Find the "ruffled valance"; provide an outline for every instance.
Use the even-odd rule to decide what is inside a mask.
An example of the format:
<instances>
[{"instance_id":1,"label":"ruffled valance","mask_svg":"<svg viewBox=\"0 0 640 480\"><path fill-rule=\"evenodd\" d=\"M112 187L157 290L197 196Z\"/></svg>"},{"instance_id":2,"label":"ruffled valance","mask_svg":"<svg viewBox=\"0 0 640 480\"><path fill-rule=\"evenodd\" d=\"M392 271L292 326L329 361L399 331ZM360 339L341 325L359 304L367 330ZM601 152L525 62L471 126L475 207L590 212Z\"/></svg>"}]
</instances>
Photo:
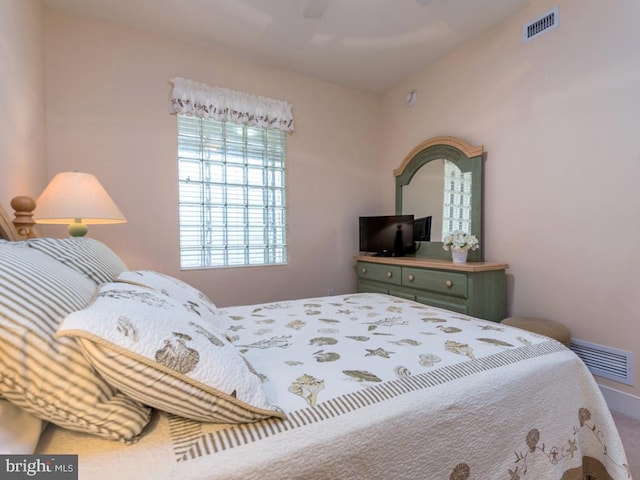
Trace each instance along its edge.
<instances>
[{"instance_id":1,"label":"ruffled valance","mask_svg":"<svg viewBox=\"0 0 640 480\"><path fill-rule=\"evenodd\" d=\"M230 121L235 123L281 130L288 133L294 130L293 118L291 110L292 106L287 102L207 85L178 77L171 80L174 86L171 98L171 114L184 114L199 117L212 118L219 121Z\"/></svg>"}]
</instances>

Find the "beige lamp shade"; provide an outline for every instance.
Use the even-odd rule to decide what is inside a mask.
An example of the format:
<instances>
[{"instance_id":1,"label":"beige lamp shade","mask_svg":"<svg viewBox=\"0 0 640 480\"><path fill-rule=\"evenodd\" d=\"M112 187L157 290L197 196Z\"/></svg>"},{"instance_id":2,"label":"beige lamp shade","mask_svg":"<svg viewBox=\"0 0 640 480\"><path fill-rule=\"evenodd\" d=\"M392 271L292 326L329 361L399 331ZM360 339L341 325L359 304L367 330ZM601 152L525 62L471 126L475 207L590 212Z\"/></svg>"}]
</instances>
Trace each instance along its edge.
<instances>
[{"instance_id":1,"label":"beige lamp shade","mask_svg":"<svg viewBox=\"0 0 640 480\"><path fill-rule=\"evenodd\" d=\"M127 220L94 175L80 172L64 172L56 175L37 199L34 219L36 223L47 224L69 224L69 233L73 236L83 236L87 231L86 224L108 224L125 223Z\"/></svg>"}]
</instances>

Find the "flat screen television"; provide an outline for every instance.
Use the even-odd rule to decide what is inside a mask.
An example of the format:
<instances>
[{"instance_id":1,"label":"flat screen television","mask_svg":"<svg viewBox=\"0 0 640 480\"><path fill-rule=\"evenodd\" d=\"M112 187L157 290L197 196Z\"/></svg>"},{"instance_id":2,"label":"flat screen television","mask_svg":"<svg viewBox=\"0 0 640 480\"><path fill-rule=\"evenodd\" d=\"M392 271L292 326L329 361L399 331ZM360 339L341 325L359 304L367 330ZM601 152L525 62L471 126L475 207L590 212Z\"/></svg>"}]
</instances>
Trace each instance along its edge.
<instances>
[{"instance_id":1,"label":"flat screen television","mask_svg":"<svg viewBox=\"0 0 640 480\"><path fill-rule=\"evenodd\" d=\"M359 233L360 251L373 254L377 256L403 256L409 253L415 253L415 246L413 230L414 228L414 215L396 215L392 216L363 216L359 217Z\"/></svg>"}]
</instances>

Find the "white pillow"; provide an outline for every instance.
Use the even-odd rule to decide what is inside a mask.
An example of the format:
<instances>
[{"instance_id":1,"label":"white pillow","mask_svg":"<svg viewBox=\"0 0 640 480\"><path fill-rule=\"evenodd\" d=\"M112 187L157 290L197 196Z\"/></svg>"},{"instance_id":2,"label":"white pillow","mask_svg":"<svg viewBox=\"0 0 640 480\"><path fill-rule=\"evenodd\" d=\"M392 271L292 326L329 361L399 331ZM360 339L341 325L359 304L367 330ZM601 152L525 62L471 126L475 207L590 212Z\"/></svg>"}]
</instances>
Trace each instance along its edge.
<instances>
[{"instance_id":1,"label":"white pillow","mask_svg":"<svg viewBox=\"0 0 640 480\"><path fill-rule=\"evenodd\" d=\"M12 455L11 454L21 455L34 453L36 447L43 428L43 421L4 399L0 399L0 454Z\"/></svg>"},{"instance_id":2,"label":"white pillow","mask_svg":"<svg viewBox=\"0 0 640 480\"><path fill-rule=\"evenodd\" d=\"M62 323L57 335L61 337L75 337L82 347L85 355L100 374L118 390L147 405L197 421L223 423L240 423L256 421L273 416L284 417L268 400L259 377L237 349L227 340L225 335L180 302L146 287L122 283L109 283L101 286L94 302L85 309L69 314Z\"/></svg>"},{"instance_id":3,"label":"white pillow","mask_svg":"<svg viewBox=\"0 0 640 480\"><path fill-rule=\"evenodd\" d=\"M117 277L116 281L149 287L149 288L166 295L182 303L186 307L202 317L206 321L210 321L217 329L226 329L224 318L218 311L216 305L203 293L187 283L168 275L149 270L140 270L136 271L127 271L123 272Z\"/></svg>"},{"instance_id":4,"label":"white pillow","mask_svg":"<svg viewBox=\"0 0 640 480\"><path fill-rule=\"evenodd\" d=\"M69 429L127 442L135 441L150 418L150 409L118 392L97 374L73 339L56 339L55 333L62 320L68 313L87 307L96 290L96 285L82 274L56 261L33 247L0 243L0 353L0 395L35 416Z\"/></svg>"}]
</instances>

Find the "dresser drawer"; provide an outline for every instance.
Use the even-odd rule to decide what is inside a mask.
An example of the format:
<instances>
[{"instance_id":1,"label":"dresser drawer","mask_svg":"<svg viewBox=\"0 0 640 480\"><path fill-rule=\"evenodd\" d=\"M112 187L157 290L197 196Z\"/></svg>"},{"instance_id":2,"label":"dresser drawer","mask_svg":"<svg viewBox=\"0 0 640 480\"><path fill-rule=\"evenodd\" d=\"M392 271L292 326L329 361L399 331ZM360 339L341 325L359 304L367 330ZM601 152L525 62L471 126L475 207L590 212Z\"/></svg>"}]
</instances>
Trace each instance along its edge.
<instances>
[{"instance_id":1,"label":"dresser drawer","mask_svg":"<svg viewBox=\"0 0 640 480\"><path fill-rule=\"evenodd\" d=\"M372 282L365 280L360 280L358 283L358 293L374 293L389 294L389 285L387 284L376 282Z\"/></svg>"},{"instance_id":2,"label":"dresser drawer","mask_svg":"<svg viewBox=\"0 0 640 480\"><path fill-rule=\"evenodd\" d=\"M402 285L407 287L430 291L458 297L467 298L468 294L468 278L466 273L461 273L445 271L429 270L407 267L403 267L402 274Z\"/></svg>"},{"instance_id":3,"label":"dresser drawer","mask_svg":"<svg viewBox=\"0 0 640 480\"><path fill-rule=\"evenodd\" d=\"M357 262L357 274L359 279L364 279L398 285L402 285L402 267L389 265L361 262Z\"/></svg>"},{"instance_id":4,"label":"dresser drawer","mask_svg":"<svg viewBox=\"0 0 640 480\"><path fill-rule=\"evenodd\" d=\"M440 295L435 293L433 296L424 295L416 296L416 301L428 305L464 314L469 314L469 305L461 298L458 302L454 301L459 298L457 297Z\"/></svg>"}]
</instances>

